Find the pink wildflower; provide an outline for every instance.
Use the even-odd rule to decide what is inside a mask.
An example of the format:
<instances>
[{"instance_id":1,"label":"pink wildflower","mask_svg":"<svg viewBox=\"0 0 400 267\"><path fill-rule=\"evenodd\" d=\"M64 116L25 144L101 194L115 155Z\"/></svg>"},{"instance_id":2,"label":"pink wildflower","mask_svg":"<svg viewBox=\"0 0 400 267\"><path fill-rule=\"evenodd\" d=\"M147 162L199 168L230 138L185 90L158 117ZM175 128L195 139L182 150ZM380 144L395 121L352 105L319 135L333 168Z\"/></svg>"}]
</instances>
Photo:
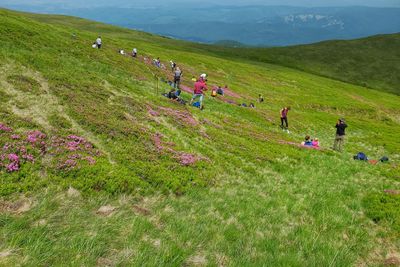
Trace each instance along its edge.
<instances>
[{"instance_id":1,"label":"pink wildflower","mask_svg":"<svg viewBox=\"0 0 400 267\"><path fill-rule=\"evenodd\" d=\"M20 139L20 135L14 134L12 136L11 134L11 139L17 140Z\"/></svg>"},{"instance_id":2,"label":"pink wildflower","mask_svg":"<svg viewBox=\"0 0 400 267\"><path fill-rule=\"evenodd\" d=\"M10 161L18 162L19 160L19 159L18 155L14 154L10 154L9 153L8 158Z\"/></svg>"},{"instance_id":3,"label":"pink wildflower","mask_svg":"<svg viewBox=\"0 0 400 267\"><path fill-rule=\"evenodd\" d=\"M10 162L12 163L8 164L6 168L8 172L12 172L20 170L19 169L19 162Z\"/></svg>"},{"instance_id":4,"label":"pink wildflower","mask_svg":"<svg viewBox=\"0 0 400 267\"><path fill-rule=\"evenodd\" d=\"M37 142L38 139L45 139L46 137L47 136L43 133L37 130L29 132L28 133L27 141L33 144Z\"/></svg>"},{"instance_id":5,"label":"pink wildflower","mask_svg":"<svg viewBox=\"0 0 400 267\"><path fill-rule=\"evenodd\" d=\"M34 162L34 159L33 155L29 154L26 154L21 157L27 161Z\"/></svg>"},{"instance_id":6,"label":"pink wildflower","mask_svg":"<svg viewBox=\"0 0 400 267\"><path fill-rule=\"evenodd\" d=\"M161 140L163 136L162 134L158 133L157 134L153 136L153 140L154 144L159 151L163 150L164 148L162 144L162 140Z\"/></svg>"},{"instance_id":7,"label":"pink wildflower","mask_svg":"<svg viewBox=\"0 0 400 267\"><path fill-rule=\"evenodd\" d=\"M10 144L6 143L3 147L3 149L4 151L8 150L13 146Z\"/></svg>"},{"instance_id":8,"label":"pink wildflower","mask_svg":"<svg viewBox=\"0 0 400 267\"><path fill-rule=\"evenodd\" d=\"M74 141L70 141L72 142L68 142L67 145L67 150L71 151L75 151L79 149L79 144L81 143Z\"/></svg>"},{"instance_id":9,"label":"pink wildflower","mask_svg":"<svg viewBox=\"0 0 400 267\"><path fill-rule=\"evenodd\" d=\"M179 156L179 160L182 165L186 166L191 165L197 162L200 159L196 156L191 154L185 153L181 153Z\"/></svg>"},{"instance_id":10,"label":"pink wildflower","mask_svg":"<svg viewBox=\"0 0 400 267\"><path fill-rule=\"evenodd\" d=\"M93 158L89 156L88 155L85 159L88 161L89 165L95 165L96 164L96 160Z\"/></svg>"},{"instance_id":11,"label":"pink wildflower","mask_svg":"<svg viewBox=\"0 0 400 267\"><path fill-rule=\"evenodd\" d=\"M79 154L74 154L69 156L68 155L68 159L74 159L72 160L76 159L80 159L83 157Z\"/></svg>"},{"instance_id":12,"label":"pink wildflower","mask_svg":"<svg viewBox=\"0 0 400 267\"><path fill-rule=\"evenodd\" d=\"M70 169L74 168L77 164L77 162L75 160L69 159L67 160L63 163L64 164L59 165L59 169Z\"/></svg>"},{"instance_id":13,"label":"pink wildflower","mask_svg":"<svg viewBox=\"0 0 400 267\"><path fill-rule=\"evenodd\" d=\"M79 136L73 135L69 135L68 138L69 139L73 140L78 143L81 144L79 143L84 143L86 142L84 138Z\"/></svg>"},{"instance_id":14,"label":"pink wildflower","mask_svg":"<svg viewBox=\"0 0 400 267\"><path fill-rule=\"evenodd\" d=\"M0 123L0 131L9 132L13 131L12 130L11 128L5 125Z\"/></svg>"}]
</instances>

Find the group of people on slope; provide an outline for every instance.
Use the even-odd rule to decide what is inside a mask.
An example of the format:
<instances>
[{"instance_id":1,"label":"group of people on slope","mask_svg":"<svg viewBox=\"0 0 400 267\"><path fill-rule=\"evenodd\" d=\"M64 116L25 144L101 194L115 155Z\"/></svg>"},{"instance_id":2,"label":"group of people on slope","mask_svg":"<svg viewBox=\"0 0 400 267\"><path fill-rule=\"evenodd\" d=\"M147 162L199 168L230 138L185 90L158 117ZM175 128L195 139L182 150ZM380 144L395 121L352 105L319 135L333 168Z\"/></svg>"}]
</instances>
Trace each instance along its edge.
<instances>
[{"instance_id":1,"label":"group of people on slope","mask_svg":"<svg viewBox=\"0 0 400 267\"><path fill-rule=\"evenodd\" d=\"M223 96L224 94L224 92L228 87L229 86L225 85L224 89L220 86L217 87L212 89L211 94L212 97L217 97L219 95Z\"/></svg>"},{"instance_id":2,"label":"group of people on slope","mask_svg":"<svg viewBox=\"0 0 400 267\"><path fill-rule=\"evenodd\" d=\"M190 102L191 106L195 100L198 99L197 105L200 109L204 108L203 102L204 100L204 92L207 91L207 74L201 74L199 78L197 79L193 77L192 80L195 81L193 94ZM180 96L181 92L180 88L180 84L183 73L174 61L170 61L171 70L174 76L173 88L166 96L171 99L180 100ZM347 127L346 121L342 118L337 121L335 126L336 130L336 135L332 149L338 151L342 151L343 149L345 137L345 131ZM281 128L289 133L288 114L291 108L289 107L283 107L280 111ZM318 138L311 139L311 136L306 136L302 145L306 146L319 147L319 143ZM210 96L215 97L218 95L224 95L224 90L228 88L226 85L224 89L219 85L218 88L213 88ZM101 49L102 45L102 39L100 35L98 37L91 47ZM163 68L159 57L158 59L153 59L153 64L158 67ZM132 53L132 57L137 58L137 48L133 48ZM258 102L260 103L264 102L264 97L259 93ZM118 53L125 55L124 50L120 49ZM240 106L247 107L247 104L239 104ZM254 107L253 102L248 107Z\"/></svg>"},{"instance_id":3,"label":"group of people on slope","mask_svg":"<svg viewBox=\"0 0 400 267\"><path fill-rule=\"evenodd\" d=\"M345 138L345 131L348 126L343 118L340 118L337 122L335 126L336 130L336 133L332 149L339 152L343 151L343 149ZM289 133L288 126L289 128L288 121L288 112L290 111L290 107L285 107L281 109L280 114L281 123L280 127L285 130ZM319 148L319 142L318 138L311 139L311 137L307 135L304 140L301 144L305 146L316 147L314 148Z\"/></svg>"},{"instance_id":4,"label":"group of people on slope","mask_svg":"<svg viewBox=\"0 0 400 267\"><path fill-rule=\"evenodd\" d=\"M102 45L102 40L101 36L98 36L98 37L95 41L92 46L94 48L101 49ZM131 55L134 58L138 57L137 56L137 52L138 54L137 48L133 48ZM121 49L120 50L119 48L118 53L122 55L126 55L126 54L125 50Z\"/></svg>"}]
</instances>

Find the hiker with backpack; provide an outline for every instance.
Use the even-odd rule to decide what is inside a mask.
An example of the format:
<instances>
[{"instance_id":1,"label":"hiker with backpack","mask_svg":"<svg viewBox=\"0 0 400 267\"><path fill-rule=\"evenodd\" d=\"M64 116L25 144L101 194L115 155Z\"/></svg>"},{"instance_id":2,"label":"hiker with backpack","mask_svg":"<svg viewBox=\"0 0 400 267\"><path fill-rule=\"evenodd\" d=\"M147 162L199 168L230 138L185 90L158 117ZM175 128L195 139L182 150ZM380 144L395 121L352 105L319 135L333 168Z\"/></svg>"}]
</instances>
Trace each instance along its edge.
<instances>
[{"instance_id":1,"label":"hiker with backpack","mask_svg":"<svg viewBox=\"0 0 400 267\"><path fill-rule=\"evenodd\" d=\"M200 77L194 85L194 92L192 98L190 102L190 105L192 105L193 101L198 98L199 98L199 102L200 104L199 108L202 109L204 108L203 103L204 96L203 91L206 91L207 89L206 81L205 80L205 76L201 77L201 79Z\"/></svg>"},{"instance_id":2,"label":"hiker with backpack","mask_svg":"<svg viewBox=\"0 0 400 267\"><path fill-rule=\"evenodd\" d=\"M282 129L286 129L288 132L288 121L287 116L290 109L290 107L283 107L285 108L281 109L280 113L281 123L281 127ZM285 123L285 127L284 125Z\"/></svg>"},{"instance_id":3,"label":"hiker with backpack","mask_svg":"<svg viewBox=\"0 0 400 267\"><path fill-rule=\"evenodd\" d=\"M96 40L95 43L98 49L101 49L102 44L102 40L100 35Z\"/></svg>"},{"instance_id":4,"label":"hiker with backpack","mask_svg":"<svg viewBox=\"0 0 400 267\"><path fill-rule=\"evenodd\" d=\"M341 152L343 148L345 137L345 129L347 128L347 124L346 124L344 119L342 118L338 120L335 127L336 127L336 134L333 146L333 150L335 150Z\"/></svg>"},{"instance_id":5,"label":"hiker with backpack","mask_svg":"<svg viewBox=\"0 0 400 267\"><path fill-rule=\"evenodd\" d=\"M182 75L182 72L179 67L176 67L176 69L174 73L174 88L179 88Z\"/></svg>"}]
</instances>

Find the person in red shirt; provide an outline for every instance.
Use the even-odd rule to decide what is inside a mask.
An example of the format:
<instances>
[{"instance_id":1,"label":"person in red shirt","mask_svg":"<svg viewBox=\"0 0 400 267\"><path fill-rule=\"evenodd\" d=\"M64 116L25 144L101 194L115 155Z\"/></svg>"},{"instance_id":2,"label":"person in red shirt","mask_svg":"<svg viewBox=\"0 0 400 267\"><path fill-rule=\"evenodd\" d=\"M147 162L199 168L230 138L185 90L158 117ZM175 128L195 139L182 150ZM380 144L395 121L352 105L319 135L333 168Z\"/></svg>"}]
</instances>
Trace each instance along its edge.
<instances>
[{"instance_id":1,"label":"person in red shirt","mask_svg":"<svg viewBox=\"0 0 400 267\"><path fill-rule=\"evenodd\" d=\"M198 98L199 98L200 105L200 109L203 109L203 102L204 96L203 92L207 90L207 86L205 80L203 79L198 79L196 83L194 85L194 92L192 98L190 102L191 105L195 99Z\"/></svg>"}]
</instances>

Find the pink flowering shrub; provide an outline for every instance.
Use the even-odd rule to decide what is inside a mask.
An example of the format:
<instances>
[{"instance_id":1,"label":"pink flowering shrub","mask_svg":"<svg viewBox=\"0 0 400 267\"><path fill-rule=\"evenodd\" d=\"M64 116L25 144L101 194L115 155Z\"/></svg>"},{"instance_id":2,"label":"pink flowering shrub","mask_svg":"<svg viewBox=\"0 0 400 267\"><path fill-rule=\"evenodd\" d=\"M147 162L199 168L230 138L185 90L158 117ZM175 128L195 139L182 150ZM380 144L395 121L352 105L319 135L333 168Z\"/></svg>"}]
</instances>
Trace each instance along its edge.
<instances>
[{"instance_id":1,"label":"pink flowering shrub","mask_svg":"<svg viewBox=\"0 0 400 267\"><path fill-rule=\"evenodd\" d=\"M45 155L49 155L54 163L49 166L58 169L69 170L80 167L80 163L86 163L91 166L97 163L95 157L100 156L100 152L95 149L93 145L82 137L74 135L70 135L65 137L54 136L48 139L47 135L38 130L26 132L25 134L11 134L12 128L0 123L0 134L2 133L0 141L0 170L4 170L8 172L14 172L19 171L22 165L28 163L33 164Z\"/></svg>"},{"instance_id":2,"label":"pink flowering shrub","mask_svg":"<svg viewBox=\"0 0 400 267\"><path fill-rule=\"evenodd\" d=\"M173 156L173 158L177 159L181 165L186 166L192 165L199 161L203 160L207 160L209 159L203 157L197 156L193 154L182 152L177 151L172 148L175 144L171 142L166 142L162 141L163 135L159 133L155 133L157 134L152 137L153 141L153 142L159 153L162 153L163 151L171 153Z\"/></svg>"},{"instance_id":3,"label":"pink flowering shrub","mask_svg":"<svg viewBox=\"0 0 400 267\"><path fill-rule=\"evenodd\" d=\"M195 155L187 153L179 153L176 157L182 165L186 166L191 165L195 163L200 160L202 159L200 158Z\"/></svg>"},{"instance_id":4,"label":"pink flowering shrub","mask_svg":"<svg viewBox=\"0 0 400 267\"><path fill-rule=\"evenodd\" d=\"M12 136L11 134L11 138L15 140L17 140L21 138L20 135L14 134Z\"/></svg>"},{"instance_id":5,"label":"pink flowering shrub","mask_svg":"<svg viewBox=\"0 0 400 267\"><path fill-rule=\"evenodd\" d=\"M100 156L100 152L94 148L93 144L92 144L84 138L76 135L70 135L64 138L60 137L53 137L51 141L52 153L59 158L60 163L57 166L58 169L69 170L79 168L80 164L85 162L90 165L95 165L96 163L95 157Z\"/></svg>"},{"instance_id":6,"label":"pink flowering shrub","mask_svg":"<svg viewBox=\"0 0 400 267\"><path fill-rule=\"evenodd\" d=\"M12 132L12 129L9 127L1 123L0 124L0 132L3 132L1 131L6 132Z\"/></svg>"},{"instance_id":7,"label":"pink flowering shrub","mask_svg":"<svg viewBox=\"0 0 400 267\"><path fill-rule=\"evenodd\" d=\"M191 114L187 111L183 111L177 110L170 108L160 107L159 109L165 113L168 117L172 117L182 122L187 125L192 126L196 126L199 124L197 120L195 120Z\"/></svg>"},{"instance_id":8,"label":"pink flowering shrub","mask_svg":"<svg viewBox=\"0 0 400 267\"><path fill-rule=\"evenodd\" d=\"M168 117L174 118L175 119L181 122L186 125L193 126L197 126L199 123L193 117L190 113L186 111L182 111L170 108L163 107L159 107L159 109L162 113ZM151 106L147 105L148 114L154 117L158 117L161 115L159 111L154 110Z\"/></svg>"}]
</instances>

